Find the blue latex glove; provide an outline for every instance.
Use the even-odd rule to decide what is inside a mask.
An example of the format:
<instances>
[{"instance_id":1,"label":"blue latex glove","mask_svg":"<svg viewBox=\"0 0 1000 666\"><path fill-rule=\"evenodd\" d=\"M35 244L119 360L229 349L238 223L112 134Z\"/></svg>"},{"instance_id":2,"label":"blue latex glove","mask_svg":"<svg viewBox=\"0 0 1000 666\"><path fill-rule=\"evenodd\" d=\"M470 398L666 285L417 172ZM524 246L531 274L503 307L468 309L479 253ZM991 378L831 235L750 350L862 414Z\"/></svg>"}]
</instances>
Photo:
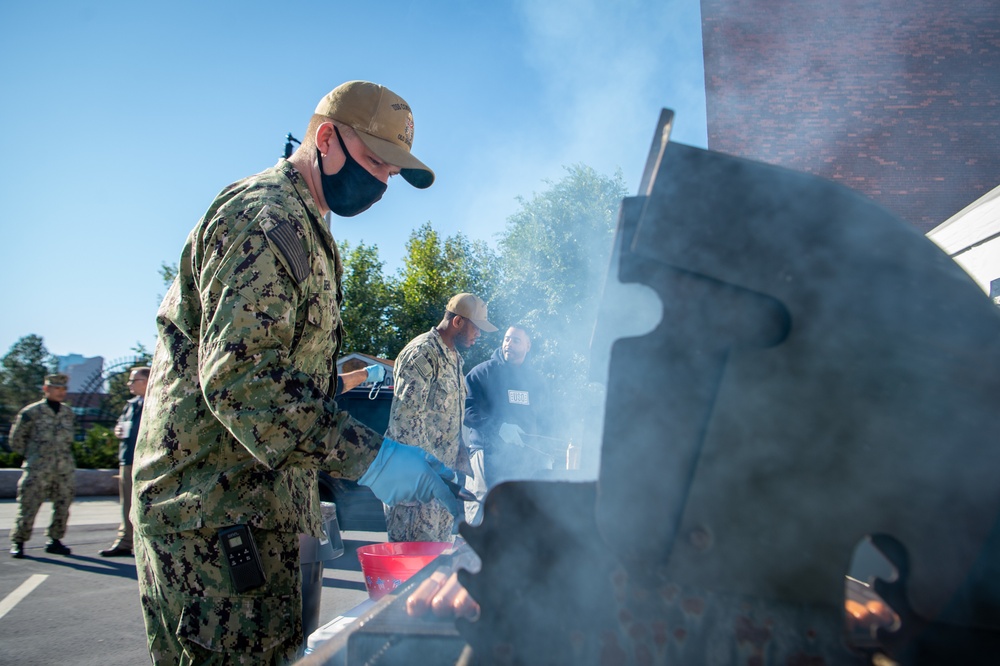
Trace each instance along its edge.
<instances>
[{"instance_id":1,"label":"blue latex glove","mask_svg":"<svg viewBox=\"0 0 1000 666\"><path fill-rule=\"evenodd\" d=\"M365 368L367 375L366 381L373 384L375 383L384 381L386 375L385 368L379 364L373 364Z\"/></svg>"},{"instance_id":2,"label":"blue latex glove","mask_svg":"<svg viewBox=\"0 0 1000 666\"><path fill-rule=\"evenodd\" d=\"M455 480L456 472L418 447L405 445L386 437L378 454L366 472L358 480L358 484L369 487L379 500L390 506L407 501L429 502L437 498L453 515L459 516L463 511L460 502L442 479Z\"/></svg>"}]
</instances>

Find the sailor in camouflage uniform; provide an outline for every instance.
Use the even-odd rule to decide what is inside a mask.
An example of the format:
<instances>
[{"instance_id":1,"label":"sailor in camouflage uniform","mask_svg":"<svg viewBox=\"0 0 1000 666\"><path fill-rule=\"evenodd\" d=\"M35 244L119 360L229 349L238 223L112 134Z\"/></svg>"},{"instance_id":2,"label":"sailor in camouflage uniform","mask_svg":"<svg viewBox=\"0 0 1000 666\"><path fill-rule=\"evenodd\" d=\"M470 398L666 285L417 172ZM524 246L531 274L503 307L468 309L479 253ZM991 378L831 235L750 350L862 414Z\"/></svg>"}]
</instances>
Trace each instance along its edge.
<instances>
[{"instance_id":1,"label":"sailor in camouflage uniform","mask_svg":"<svg viewBox=\"0 0 1000 666\"><path fill-rule=\"evenodd\" d=\"M17 487L18 514L10 534L12 557L24 558L24 543L30 539L36 515L42 503L48 498L53 504L52 520L47 532L49 539L45 549L49 553L69 555L71 550L59 541L65 536L70 508L75 492L75 464L72 452L75 422L71 406L63 402L66 397L68 378L65 374L52 374L45 377L43 388L44 399L26 406L18 413L9 435L9 445L12 451L24 456L23 471Z\"/></svg>"},{"instance_id":2,"label":"sailor in camouflage uniform","mask_svg":"<svg viewBox=\"0 0 1000 666\"><path fill-rule=\"evenodd\" d=\"M344 83L321 100L298 151L290 159L224 189L188 237L173 282L157 314L158 334L133 466L135 547L141 599L152 661L157 664L286 663L295 658L303 643L298 534L323 535L317 479L320 470L368 485L383 502L439 497L457 513L459 505L442 480L455 473L417 448L383 438L336 407L336 358L343 335L339 312L342 268L337 246L323 217L328 210L343 216L359 214L382 196L389 176L398 173L418 189L431 185L434 173L410 154L414 126L408 105L391 91L370 82ZM220 549L219 529L246 525L258 552L265 583L253 589L237 591L239 578Z\"/></svg>"},{"instance_id":3,"label":"sailor in camouflage uniform","mask_svg":"<svg viewBox=\"0 0 1000 666\"><path fill-rule=\"evenodd\" d=\"M492 332L498 329L487 320L487 304L473 294L463 293L452 298L447 305L444 318L436 327L410 341L399 354L394 365L395 387L386 436L420 446L447 465L456 466L461 444L461 432L466 396L466 387L462 370L463 361L456 348L468 349L475 343L481 331ZM436 501L426 502L404 502L385 507L389 541L450 541L456 519L449 510Z\"/></svg>"}]
</instances>

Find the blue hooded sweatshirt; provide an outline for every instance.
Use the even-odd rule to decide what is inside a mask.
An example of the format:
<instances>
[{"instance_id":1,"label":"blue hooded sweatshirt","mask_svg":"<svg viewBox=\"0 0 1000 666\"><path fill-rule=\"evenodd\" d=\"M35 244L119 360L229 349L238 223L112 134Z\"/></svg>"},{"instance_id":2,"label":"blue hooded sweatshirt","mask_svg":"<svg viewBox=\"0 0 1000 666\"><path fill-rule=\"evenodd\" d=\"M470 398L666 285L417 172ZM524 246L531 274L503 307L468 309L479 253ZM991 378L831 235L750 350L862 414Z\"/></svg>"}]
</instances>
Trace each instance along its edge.
<instances>
[{"instance_id":1,"label":"blue hooded sweatshirt","mask_svg":"<svg viewBox=\"0 0 1000 666\"><path fill-rule=\"evenodd\" d=\"M504 360L501 348L496 348L490 359L475 366L466 376L467 394L464 425L470 429L468 443L470 451L488 449L494 441L499 439L499 428L504 422L518 425L528 434L549 434L548 413L548 400L544 379L530 365L530 356L519 365L513 365Z\"/></svg>"}]
</instances>

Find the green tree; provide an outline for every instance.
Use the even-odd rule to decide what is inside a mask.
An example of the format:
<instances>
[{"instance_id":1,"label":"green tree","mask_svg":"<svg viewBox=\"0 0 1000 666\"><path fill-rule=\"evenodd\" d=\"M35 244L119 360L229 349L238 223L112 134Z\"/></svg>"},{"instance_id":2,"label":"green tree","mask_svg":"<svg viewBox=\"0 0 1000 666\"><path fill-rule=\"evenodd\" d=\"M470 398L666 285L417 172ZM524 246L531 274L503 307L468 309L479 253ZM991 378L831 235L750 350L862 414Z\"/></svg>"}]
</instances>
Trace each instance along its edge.
<instances>
[{"instance_id":1,"label":"green tree","mask_svg":"<svg viewBox=\"0 0 1000 666\"><path fill-rule=\"evenodd\" d=\"M164 286L168 288L178 273L178 263L169 264L165 262L161 262L160 270L159 270Z\"/></svg>"},{"instance_id":2,"label":"green tree","mask_svg":"<svg viewBox=\"0 0 1000 666\"><path fill-rule=\"evenodd\" d=\"M620 170L612 177L602 176L589 167L578 165L566 168L566 175L547 190L528 199L519 198L521 209L508 218L506 227L499 239L502 266L500 287L490 309L500 316L500 328L520 320L534 330L533 352L535 366L553 381L554 390L566 404L582 405L594 397L580 394L588 391L589 345L596 321L599 302L608 268L618 212L626 190Z\"/></svg>"},{"instance_id":3,"label":"green tree","mask_svg":"<svg viewBox=\"0 0 1000 666\"><path fill-rule=\"evenodd\" d=\"M166 262L161 262L159 272L165 288L169 289L170 286L178 273L178 263L169 264ZM162 302L164 295L162 294L157 294L157 303Z\"/></svg>"},{"instance_id":4,"label":"green tree","mask_svg":"<svg viewBox=\"0 0 1000 666\"><path fill-rule=\"evenodd\" d=\"M87 431L83 441L73 441L72 446L73 456L77 467L85 469L106 469L117 468L119 464L118 452L119 446L119 441L114 435L112 429L101 425L95 425Z\"/></svg>"},{"instance_id":5,"label":"green tree","mask_svg":"<svg viewBox=\"0 0 1000 666\"><path fill-rule=\"evenodd\" d=\"M346 243L341 243L341 250L344 266L343 290L344 298L341 314L345 330L345 338L342 353L358 352L385 358L391 353L395 336L395 329L391 317L397 289L394 280L386 278L383 272L384 262L380 260L377 246L361 243L355 248Z\"/></svg>"},{"instance_id":6,"label":"green tree","mask_svg":"<svg viewBox=\"0 0 1000 666\"><path fill-rule=\"evenodd\" d=\"M445 303L456 293L467 292L475 294L487 302L490 322L500 328L504 320L502 309L495 301L502 269L501 259L498 254L483 241L471 241L460 233L445 240L444 253L456 276L456 284L452 292L446 295ZM499 343L501 334L489 333L481 336L476 345L464 354L465 369L470 369L480 362L487 360ZM438 321L444 311L438 313Z\"/></svg>"},{"instance_id":7,"label":"green tree","mask_svg":"<svg viewBox=\"0 0 1000 666\"><path fill-rule=\"evenodd\" d=\"M55 371L58 366L58 360L47 351L41 336L30 334L22 337L13 344L6 355L0 361L0 410L0 419L9 424L16 412L29 403L39 400L42 396L41 390L45 375Z\"/></svg>"},{"instance_id":8,"label":"green tree","mask_svg":"<svg viewBox=\"0 0 1000 666\"><path fill-rule=\"evenodd\" d=\"M126 401L133 397L128 388L127 381L130 374L131 367L144 366L149 366L153 357L148 349L141 342L137 341L135 346L130 350L136 355L130 367L126 367L107 377L108 393L105 399L105 413L112 414L116 416L121 413Z\"/></svg>"},{"instance_id":9,"label":"green tree","mask_svg":"<svg viewBox=\"0 0 1000 666\"><path fill-rule=\"evenodd\" d=\"M443 252L441 237L428 221L411 233L406 245L406 257L398 275L398 298L393 316L398 332L395 353L399 351L409 340L438 322L444 307L452 291L447 279L449 271Z\"/></svg>"},{"instance_id":10,"label":"green tree","mask_svg":"<svg viewBox=\"0 0 1000 666\"><path fill-rule=\"evenodd\" d=\"M412 232L406 246L407 254L398 276L398 292L392 319L398 331L393 357L413 338L440 322L447 302L453 295L463 292L474 293L489 302L495 292L499 258L483 241L472 241L461 233L442 239L440 234L428 222ZM466 364L481 361L483 347L490 347L481 343L467 353Z\"/></svg>"}]
</instances>

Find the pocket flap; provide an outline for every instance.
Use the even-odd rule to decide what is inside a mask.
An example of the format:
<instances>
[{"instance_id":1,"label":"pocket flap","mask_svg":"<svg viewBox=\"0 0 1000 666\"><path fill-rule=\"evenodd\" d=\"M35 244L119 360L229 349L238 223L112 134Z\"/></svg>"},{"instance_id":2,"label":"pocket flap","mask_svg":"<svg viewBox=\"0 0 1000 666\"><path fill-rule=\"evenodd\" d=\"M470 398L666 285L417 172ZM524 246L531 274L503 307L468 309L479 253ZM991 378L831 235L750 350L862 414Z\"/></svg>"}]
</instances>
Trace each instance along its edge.
<instances>
[{"instance_id":1,"label":"pocket flap","mask_svg":"<svg viewBox=\"0 0 1000 666\"><path fill-rule=\"evenodd\" d=\"M196 644L212 652L228 652L267 651L289 640L296 629L291 616L292 597L206 597L191 599L182 613L177 631L178 637Z\"/></svg>"}]
</instances>

